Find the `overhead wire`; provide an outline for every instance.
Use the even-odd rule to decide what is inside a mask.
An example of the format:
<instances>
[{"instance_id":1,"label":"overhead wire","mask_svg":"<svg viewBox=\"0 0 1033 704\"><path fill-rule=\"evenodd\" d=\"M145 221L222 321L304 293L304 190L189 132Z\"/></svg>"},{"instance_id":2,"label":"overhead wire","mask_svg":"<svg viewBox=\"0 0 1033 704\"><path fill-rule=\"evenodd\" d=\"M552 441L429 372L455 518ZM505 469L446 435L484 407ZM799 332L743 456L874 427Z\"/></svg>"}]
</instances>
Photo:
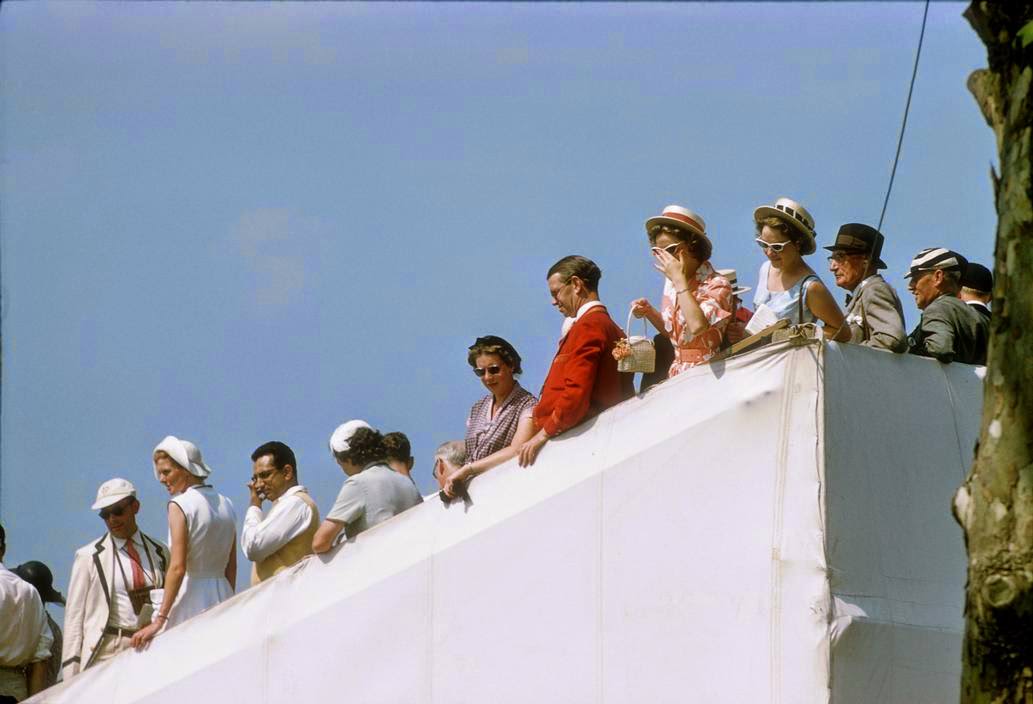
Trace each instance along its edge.
<instances>
[{"instance_id":1,"label":"overhead wire","mask_svg":"<svg viewBox=\"0 0 1033 704\"><path fill-rule=\"evenodd\" d=\"M877 229L881 232L893 185L900 156L916 79L927 22L930 0L925 0L924 9L920 33L905 108L889 182L879 220Z\"/></svg>"}]
</instances>

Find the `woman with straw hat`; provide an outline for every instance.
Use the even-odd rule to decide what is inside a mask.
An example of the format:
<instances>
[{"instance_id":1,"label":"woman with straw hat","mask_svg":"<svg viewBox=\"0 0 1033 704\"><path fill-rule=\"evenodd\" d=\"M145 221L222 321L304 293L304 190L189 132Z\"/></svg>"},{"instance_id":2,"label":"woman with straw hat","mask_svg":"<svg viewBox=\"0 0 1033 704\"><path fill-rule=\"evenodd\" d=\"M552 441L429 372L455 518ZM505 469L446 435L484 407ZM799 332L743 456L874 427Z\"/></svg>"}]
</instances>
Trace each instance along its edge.
<instances>
[{"instance_id":1,"label":"woman with straw hat","mask_svg":"<svg viewBox=\"0 0 1033 704\"><path fill-rule=\"evenodd\" d=\"M763 306L780 319L785 319L794 324L823 322L824 337L841 341L850 341L850 332L843 315L832 295L802 257L816 251L814 221L809 212L798 203L783 196L772 205L763 205L755 209L754 216L757 236L756 241L767 257L767 261L761 266L754 298L755 308Z\"/></svg>"},{"instance_id":2,"label":"woman with straw hat","mask_svg":"<svg viewBox=\"0 0 1033 704\"><path fill-rule=\"evenodd\" d=\"M181 623L232 596L236 578L236 519L232 503L205 481L211 472L200 451L192 442L167 435L152 452L155 477L164 486L172 497L168 505L170 560L165 576L164 593L151 624L133 634L132 643L137 650L145 647L161 629Z\"/></svg>"},{"instance_id":3,"label":"woman with straw hat","mask_svg":"<svg viewBox=\"0 0 1033 704\"><path fill-rule=\"evenodd\" d=\"M703 218L689 209L676 205L668 205L660 215L648 219L645 224L656 268L666 276L660 311L656 310L645 297L632 301L632 314L639 318L646 317L657 329L670 337L675 357L667 376L672 377L692 367L708 362L722 346L725 329L732 316L732 288L727 279L716 273L710 263L712 247Z\"/></svg>"}]
</instances>

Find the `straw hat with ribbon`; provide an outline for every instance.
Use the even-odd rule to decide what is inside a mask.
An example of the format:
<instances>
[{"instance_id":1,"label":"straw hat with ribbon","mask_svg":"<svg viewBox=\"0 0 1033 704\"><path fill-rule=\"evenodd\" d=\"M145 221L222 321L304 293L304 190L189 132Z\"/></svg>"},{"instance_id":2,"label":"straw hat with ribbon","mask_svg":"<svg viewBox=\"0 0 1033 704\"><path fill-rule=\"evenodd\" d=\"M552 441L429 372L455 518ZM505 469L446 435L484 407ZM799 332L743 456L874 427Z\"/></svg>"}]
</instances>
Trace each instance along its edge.
<instances>
[{"instance_id":1,"label":"straw hat with ribbon","mask_svg":"<svg viewBox=\"0 0 1033 704\"><path fill-rule=\"evenodd\" d=\"M816 236L814 219L808 211L797 202L786 197L781 197L772 205L763 205L756 208L754 212L754 222L759 223L764 219L771 217L777 218L787 223L803 236L800 248L801 255L808 255L816 252Z\"/></svg>"}]
</instances>

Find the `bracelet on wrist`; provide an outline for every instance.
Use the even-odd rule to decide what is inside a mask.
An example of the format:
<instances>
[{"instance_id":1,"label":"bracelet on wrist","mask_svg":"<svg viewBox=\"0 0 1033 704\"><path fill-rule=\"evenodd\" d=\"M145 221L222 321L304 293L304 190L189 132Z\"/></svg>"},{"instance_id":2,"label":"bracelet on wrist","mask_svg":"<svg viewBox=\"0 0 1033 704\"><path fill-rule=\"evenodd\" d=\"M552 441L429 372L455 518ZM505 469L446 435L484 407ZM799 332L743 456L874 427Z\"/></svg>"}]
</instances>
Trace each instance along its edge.
<instances>
[{"instance_id":1,"label":"bracelet on wrist","mask_svg":"<svg viewBox=\"0 0 1033 704\"><path fill-rule=\"evenodd\" d=\"M157 614L154 618L156 620L161 619L165 621L169 618L165 615L161 614Z\"/></svg>"}]
</instances>

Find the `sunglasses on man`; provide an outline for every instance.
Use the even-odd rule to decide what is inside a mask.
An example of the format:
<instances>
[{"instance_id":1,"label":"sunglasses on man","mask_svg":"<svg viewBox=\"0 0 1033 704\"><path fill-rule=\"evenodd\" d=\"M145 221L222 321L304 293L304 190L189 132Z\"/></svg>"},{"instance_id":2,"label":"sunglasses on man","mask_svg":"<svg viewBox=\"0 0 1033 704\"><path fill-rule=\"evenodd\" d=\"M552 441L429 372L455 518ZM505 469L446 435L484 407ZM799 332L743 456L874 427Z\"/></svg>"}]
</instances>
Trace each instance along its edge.
<instances>
[{"instance_id":1,"label":"sunglasses on man","mask_svg":"<svg viewBox=\"0 0 1033 704\"><path fill-rule=\"evenodd\" d=\"M97 513L101 519L106 521L110 517L122 517L132 504L135 499L131 496L129 499L121 501L111 506L102 509Z\"/></svg>"}]
</instances>

